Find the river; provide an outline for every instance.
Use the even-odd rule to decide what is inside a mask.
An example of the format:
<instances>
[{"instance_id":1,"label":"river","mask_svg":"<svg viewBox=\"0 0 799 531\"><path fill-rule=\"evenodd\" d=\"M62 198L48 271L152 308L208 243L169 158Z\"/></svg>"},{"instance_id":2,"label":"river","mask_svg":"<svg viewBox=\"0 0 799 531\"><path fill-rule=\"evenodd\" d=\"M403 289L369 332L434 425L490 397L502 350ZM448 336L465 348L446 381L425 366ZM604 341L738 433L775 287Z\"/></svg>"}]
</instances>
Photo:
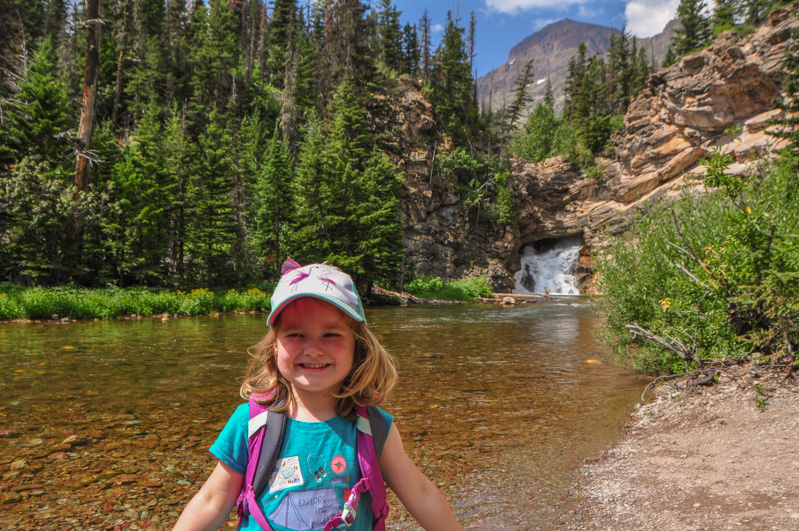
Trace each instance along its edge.
<instances>
[{"instance_id":1,"label":"river","mask_svg":"<svg viewBox=\"0 0 799 531\"><path fill-rule=\"evenodd\" d=\"M188 498L197 490L215 464L206 450L239 400L237 389L247 361L246 349L265 332L265 314L207 317L0 325L0 529L170 528ZM645 382L640 376L613 365L612 357L595 336L601 323L584 298L572 298L514 306L468 305L368 308L368 323L399 362L400 383L385 408L394 415L409 454L446 495L462 522L475 529L527 529L553 527L580 495L572 488L580 464L619 438L621 426L637 402ZM393 498L389 529L418 528Z\"/></svg>"}]
</instances>

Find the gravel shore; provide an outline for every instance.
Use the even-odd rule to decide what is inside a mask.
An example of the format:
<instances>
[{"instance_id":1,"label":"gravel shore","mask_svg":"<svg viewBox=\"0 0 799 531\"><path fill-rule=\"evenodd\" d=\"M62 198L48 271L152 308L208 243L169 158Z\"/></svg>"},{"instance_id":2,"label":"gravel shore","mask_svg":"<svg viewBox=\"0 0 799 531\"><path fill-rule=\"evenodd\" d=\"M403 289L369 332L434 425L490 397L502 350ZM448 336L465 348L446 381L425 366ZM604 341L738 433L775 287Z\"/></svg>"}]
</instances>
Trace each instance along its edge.
<instances>
[{"instance_id":1,"label":"gravel shore","mask_svg":"<svg viewBox=\"0 0 799 531\"><path fill-rule=\"evenodd\" d=\"M615 529L655 530L744 529L799 530L799 388L797 378L785 371L749 366L724 367L716 384L687 391L678 384L664 384L655 391L655 399L634 412L621 442L582 468L579 482L573 491L580 499L578 509L571 514L567 528L572 530Z\"/></svg>"}]
</instances>

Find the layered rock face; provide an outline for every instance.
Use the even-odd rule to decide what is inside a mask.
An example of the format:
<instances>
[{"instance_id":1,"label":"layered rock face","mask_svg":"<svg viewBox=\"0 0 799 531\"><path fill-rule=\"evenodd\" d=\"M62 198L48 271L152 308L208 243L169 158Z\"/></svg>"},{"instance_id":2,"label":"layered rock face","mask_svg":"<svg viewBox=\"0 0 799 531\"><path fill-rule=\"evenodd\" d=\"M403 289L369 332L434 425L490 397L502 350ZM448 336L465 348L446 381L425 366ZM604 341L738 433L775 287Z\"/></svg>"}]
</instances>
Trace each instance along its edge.
<instances>
[{"instance_id":1,"label":"layered rock face","mask_svg":"<svg viewBox=\"0 0 799 531\"><path fill-rule=\"evenodd\" d=\"M614 138L615 152L611 159L598 161L604 176L598 179L584 178L557 158L537 164L515 162L511 189L522 213L515 244L522 245L542 239L579 235L584 237L589 252L597 247L599 234L623 228L628 213L661 196L675 193L705 171L700 161L714 149L731 154L735 161L729 168L730 173L744 174L756 160L782 144L766 133L771 119L780 117L780 112L771 109L772 98L781 97L782 63L791 33L799 24L799 8L791 7L774 12L768 21L751 36L742 37L733 32L722 34L712 46L652 75L647 88L634 98L625 118L625 128ZM724 131L739 126L739 131L731 139ZM516 256L505 261L513 270Z\"/></svg>"},{"instance_id":2,"label":"layered rock face","mask_svg":"<svg viewBox=\"0 0 799 531\"><path fill-rule=\"evenodd\" d=\"M614 155L597 163L603 174L599 179L586 178L557 157L537 164L514 161L508 186L520 215L518 225L478 229L473 212L463 205L456 184L431 172L436 151L447 148L436 143L429 105L412 82L401 111L404 130L414 129L402 147L407 187L400 203L407 255L417 274L434 274L450 278L474 274L488 274L497 291L511 290L514 284L513 272L520 269L520 247L541 240L581 235L587 244L580 261L583 271L591 268L590 254L597 248L601 232L621 230L629 214L655 198L676 193L704 170L699 161L716 148L735 157L729 171L742 173L761 156L778 145L775 138L766 134L770 121L780 113L771 109L772 98L781 97L783 56L793 30L799 26L799 7L794 6L778 10L753 34L744 38L731 31L720 36L712 46L652 75L648 87L634 98L626 115L624 129L614 139ZM725 132L733 126L741 128L732 139Z\"/></svg>"}]
</instances>

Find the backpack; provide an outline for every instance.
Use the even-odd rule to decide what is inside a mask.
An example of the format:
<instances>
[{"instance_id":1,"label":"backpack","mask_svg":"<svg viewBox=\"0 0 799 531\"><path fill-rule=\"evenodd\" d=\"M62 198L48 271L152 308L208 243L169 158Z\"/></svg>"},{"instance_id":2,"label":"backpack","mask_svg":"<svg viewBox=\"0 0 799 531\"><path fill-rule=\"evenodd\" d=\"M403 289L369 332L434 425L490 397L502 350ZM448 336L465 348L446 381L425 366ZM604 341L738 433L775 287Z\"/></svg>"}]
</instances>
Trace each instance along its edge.
<instances>
[{"instance_id":1,"label":"backpack","mask_svg":"<svg viewBox=\"0 0 799 531\"><path fill-rule=\"evenodd\" d=\"M266 397L251 395L249 401L248 444L248 462L243 486L237 502L239 525L250 513L263 531L273 531L256 501L270 478L282 446L286 417L284 413L270 412L267 405L255 401ZM386 421L375 406L356 406L355 410L358 416L357 427L356 451L363 478L352 487L350 497L345 501L342 513L330 519L323 530L327 531L342 524L349 526L355 521L359 498L365 493L369 493L369 504L374 517L373 530L385 531L385 522L389 509L386 499L386 489L378 461L387 436Z\"/></svg>"}]
</instances>

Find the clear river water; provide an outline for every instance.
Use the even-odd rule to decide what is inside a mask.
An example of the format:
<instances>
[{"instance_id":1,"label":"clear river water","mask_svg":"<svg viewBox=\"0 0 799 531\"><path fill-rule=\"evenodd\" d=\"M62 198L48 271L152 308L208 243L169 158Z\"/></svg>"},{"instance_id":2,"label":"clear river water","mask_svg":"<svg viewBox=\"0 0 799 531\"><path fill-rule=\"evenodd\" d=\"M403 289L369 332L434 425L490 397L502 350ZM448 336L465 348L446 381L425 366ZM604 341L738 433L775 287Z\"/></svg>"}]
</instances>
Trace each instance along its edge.
<instances>
[{"instance_id":1,"label":"clear river water","mask_svg":"<svg viewBox=\"0 0 799 531\"><path fill-rule=\"evenodd\" d=\"M238 386L248 359L246 349L265 333L265 314L189 318L0 324L0 529L169 529L191 495L198 489L215 464L206 450L239 400ZM367 321L399 363L400 383L385 409L394 415L409 454L444 493L468 529L557 529L559 520L580 497L574 485L582 461L595 457L621 435L621 426L638 401L646 380L613 364L612 357L595 336L601 324L585 298L573 298L515 306L461 305L368 308ZM388 529L418 528L393 497Z\"/></svg>"}]
</instances>

